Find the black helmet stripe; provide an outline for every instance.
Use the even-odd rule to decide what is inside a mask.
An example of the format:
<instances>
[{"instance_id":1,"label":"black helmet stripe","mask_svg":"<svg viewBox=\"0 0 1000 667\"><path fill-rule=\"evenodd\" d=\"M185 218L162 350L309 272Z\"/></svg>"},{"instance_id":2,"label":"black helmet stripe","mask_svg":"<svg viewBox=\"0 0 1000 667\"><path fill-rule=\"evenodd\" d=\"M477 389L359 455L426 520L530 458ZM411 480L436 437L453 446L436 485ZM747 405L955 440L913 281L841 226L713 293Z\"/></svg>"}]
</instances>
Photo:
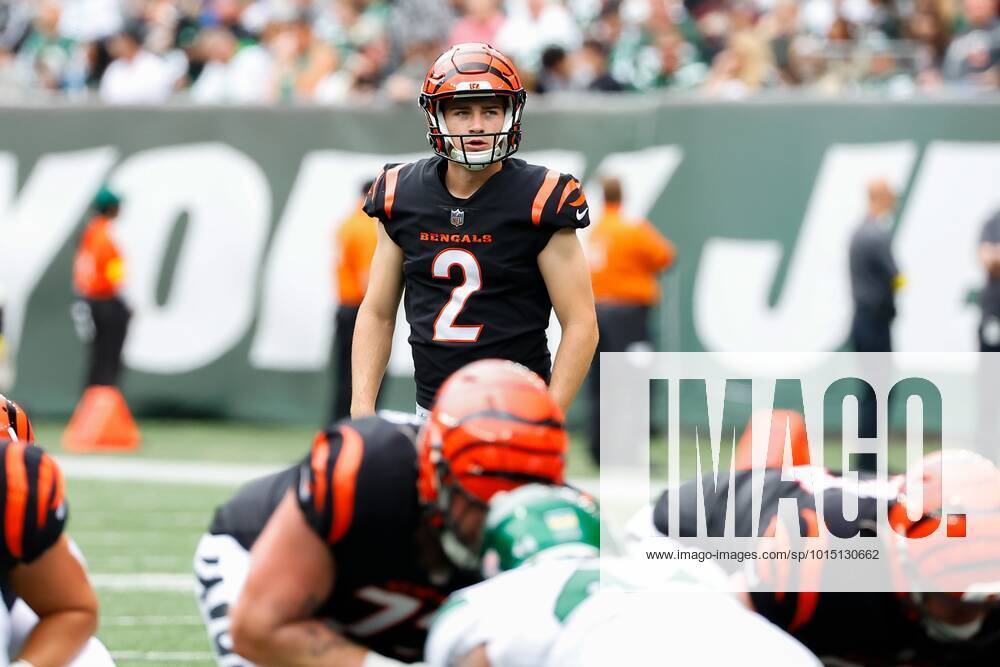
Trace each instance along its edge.
<instances>
[{"instance_id":1,"label":"black helmet stripe","mask_svg":"<svg viewBox=\"0 0 1000 667\"><path fill-rule=\"evenodd\" d=\"M6 399L6 408L10 428L16 438L21 439L23 435L18 432L17 417L17 409L15 404L10 399Z\"/></svg>"},{"instance_id":2,"label":"black helmet stripe","mask_svg":"<svg viewBox=\"0 0 1000 667\"><path fill-rule=\"evenodd\" d=\"M488 73L493 74L502 80L506 84L512 88L515 88L509 77L499 70L491 65L484 63L467 63L462 66L477 65L486 70L480 73L484 74ZM436 85L432 94L435 94L454 74L468 74L462 71L458 68L451 68L442 78L440 82Z\"/></svg>"}]
</instances>

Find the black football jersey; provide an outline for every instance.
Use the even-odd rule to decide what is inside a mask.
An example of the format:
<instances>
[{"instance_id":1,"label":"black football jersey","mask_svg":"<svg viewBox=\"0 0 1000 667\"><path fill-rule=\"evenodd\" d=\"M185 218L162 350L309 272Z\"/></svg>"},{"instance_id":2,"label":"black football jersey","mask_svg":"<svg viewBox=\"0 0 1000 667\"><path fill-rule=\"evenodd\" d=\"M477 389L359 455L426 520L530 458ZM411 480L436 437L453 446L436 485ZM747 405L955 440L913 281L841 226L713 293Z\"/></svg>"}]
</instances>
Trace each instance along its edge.
<instances>
[{"instance_id":1,"label":"black football jersey","mask_svg":"<svg viewBox=\"0 0 1000 667\"><path fill-rule=\"evenodd\" d=\"M384 655L410 662L421 658L430 618L451 592L475 582L467 576L429 568L425 541L427 526L417 495L417 456L412 430L374 417L344 423L319 438L299 468L298 501L308 524L328 545L335 563L334 589L318 613L333 620L344 635Z\"/></svg>"},{"instance_id":2,"label":"black football jersey","mask_svg":"<svg viewBox=\"0 0 1000 667\"><path fill-rule=\"evenodd\" d=\"M589 224L589 208L579 182L571 176L511 158L469 199L455 199L442 182L447 160L438 156L403 165L386 165L366 198L364 212L382 222L390 238L402 249L404 257L404 305L409 327L419 405L430 409L439 386L450 374L474 360L499 357L521 363L548 381L552 365L545 335L552 305L536 259L557 230L582 228Z\"/></svg>"},{"instance_id":3,"label":"black football jersey","mask_svg":"<svg viewBox=\"0 0 1000 667\"><path fill-rule=\"evenodd\" d=\"M209 532L214 535L227 535L232 537L246 550L250 550L285 495L298 478L298 464L277 472L251 481L242 486L233 497L217 508L210 525Z\"/></svg>"},{"instance_id":4,"label":"black football jersey","mask_svg":"<svg viewBox=\"0 0 1000 667\"><path fill-rule=\"evenodd\" d=\"M795 592L794 576L845 577L844 570L834 573L834 567L850 568L850 561L813 560L806 566L775 567L774 561L748 561L740 567L752 569L750 597L757 611L790 633L821 657L835 657L846 662L870 667L906 664L917 666L984 665L995 658L1000 647L1000 617L994 614L980 633L970 642L946 643L931 640L905 595L888 592ZM799 534L808 534L817 518L815 494L823 493L825 523L834 535L873 537L880 497L892 504L899 489L894 483L863 477L859 483L841 484L839 478L815 468L811 486L793 474L783 482L781 469L766 469L761 502L759 532L764 531L777 518L779 498L797 498L800 515ZM663 533L669 532L669 504L680 502L678 533L683 542L697 534L699 521L693 500L700 491L695 479L662 494L654 508L654 526ZM730 477L720 474L719 485L705 507L705 530L721 535L725 528ZM752 471L737 471L732 478L734 503L728 510L752 507ZM734 533L751 535L751 511L735 511ZM857 516L849 521L843 517L847 489L857 489ZM717 561L718 565L732 569L736 561ZM886 567L885 577L891 577L888 563L879 563ZM702 478L710 487L712 474Z\"/></svg>"},{"instance_id":5,"label":"black football jersey","mask_svg":"<svg viewBox=\"0 0 1000 667\"><path fill-rule=\"evenodd\" d=\"M2 441L0 445L0 459L3 463L2 485L0 485L0 515L3 519L3 534L0 538L0 571L5 575L16 565L33 561L54 545L63 532L68 513L62 475L55 461L39 447L19 442Z\"/></svg>"}]
</instances>

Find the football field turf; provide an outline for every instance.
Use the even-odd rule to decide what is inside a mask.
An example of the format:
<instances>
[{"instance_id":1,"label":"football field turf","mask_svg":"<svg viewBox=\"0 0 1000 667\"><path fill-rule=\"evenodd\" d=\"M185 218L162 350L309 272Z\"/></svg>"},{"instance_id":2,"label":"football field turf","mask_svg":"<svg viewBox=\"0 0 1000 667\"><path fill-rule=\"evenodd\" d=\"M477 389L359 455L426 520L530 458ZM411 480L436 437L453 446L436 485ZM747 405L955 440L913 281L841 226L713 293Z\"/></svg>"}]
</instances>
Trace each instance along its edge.
<instances>
[{"instance_id":1,"label":"football field turf","mask_svg":"<svg viewBox=\"0 0 1000 667\"><path fill-rule=\"evenodd\" d=\"M217 422L144 421L140 423L145 443L136 453L109 455L75 455L63 453L57 445L64 423L54 421L35 423L38 443L59 456L65 470L71 511L68 532L83 550L101 603L100 636L121 666L180 665L209 667L213 662L195 602L191 565L196 543L210 521L214 508L229 497L242 481L295 461L305 454L316 431L306 427L252 425ZM598 471L588 462L582 440L574 439L569 462L569 475L572 480L595 479ZM692 474L692 461L682 463L683 475ZM892 459L899 461L897 446Z\"/></svg>"}]
</instances>

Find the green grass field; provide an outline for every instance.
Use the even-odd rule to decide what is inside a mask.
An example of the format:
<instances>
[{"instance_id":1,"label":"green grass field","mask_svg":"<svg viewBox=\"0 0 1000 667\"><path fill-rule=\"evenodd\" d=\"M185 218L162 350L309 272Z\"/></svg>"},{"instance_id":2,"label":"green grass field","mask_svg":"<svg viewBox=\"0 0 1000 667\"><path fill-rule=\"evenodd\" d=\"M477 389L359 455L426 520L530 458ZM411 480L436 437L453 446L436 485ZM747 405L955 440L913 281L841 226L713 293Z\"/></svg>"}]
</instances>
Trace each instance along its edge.
<instances>
[{"instance_id":1,"label":"green grass field","mask_svg":"<svg viewBox=\"0 0 1000 667\"><path fill-rule=\"evenodd\" d=\"M64 454L58 445L63 422L35 423L38 443L63 458L71 508L69 533L84 551L102 606L100 636L121 666L178 665L207 667L214 664L195 603L191 566L195 545L208 524L215 507L229 497L239 483L223 475L231 472L245 474L254 464L275 467L293 462L306 453L315 431L311 428L210 422L140 422L144 440L141 450L130 454L77 456ZM570 479L595 478L598 471L587 459L583 442L574 438L569 459ZM684 461L682 475L694 474L693 461ZM899 464L901 451L897 442L890 461ZM184 475L190 473L199 479L194 484ZM81 463L91 472L79 472Z\"/></svg>"}]
</instances>

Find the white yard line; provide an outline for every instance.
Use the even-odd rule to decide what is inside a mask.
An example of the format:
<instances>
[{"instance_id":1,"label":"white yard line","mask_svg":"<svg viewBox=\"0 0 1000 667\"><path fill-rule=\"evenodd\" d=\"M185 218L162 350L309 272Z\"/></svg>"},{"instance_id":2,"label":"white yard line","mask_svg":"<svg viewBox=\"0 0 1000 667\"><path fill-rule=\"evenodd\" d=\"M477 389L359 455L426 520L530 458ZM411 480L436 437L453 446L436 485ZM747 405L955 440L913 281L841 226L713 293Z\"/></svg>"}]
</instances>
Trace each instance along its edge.
<instances>
[{"instance_id":1,"label":"white yard line","mask_svg":"<svg viewBox=\"0 0 1000 667\"><path fill-rule=\"evenodd\" d=\"M58 460L65 475L71 478L177 484L188 484L231 487L282 469L281 464L258 464L205 462L97 456L59 455Z\"/></svg>"},{"instance_id":2,"label":"white yard line","mask_svg":"<svg viewBox=\"0 0 1000 667\"><path fill-rule=\"evenodd\" d=\"M92 457L76 455L58 455L58 460L65 475L71 478L173 484L187 484L231 487L283 469L284 465L276 464L223 463L103 456ZM600 489L599 478L573 480L576 485L595 495ZM621 492L625 495L630 489L622 487Z\"/></svg>"},{"instance_id":3,"label":"white yard line","mask_svg":"<svg viewBox=\"0 0 1000 667\"><path fill-rule=\"evenodd\" d=\"M148 626L167 626L171 627L182 626L201 626L203 623L200 617L192 616L101 616L100 623L102 627L112 626L121 627Z\"/></svg>"},{"instance_id":4,"label":"white yard line","mask_svg":"<svg viewBox=\"0 0 1000 667\"><path fill-rule=\"evenodd\" d=\"M179 652L157 651L112 651L111 654L115 660L126 660L160 662L178 662L214 660L214 655L208 652Z\"/></svg>"},{"instance_id":5,"label":"white yard line","mask_svg":"<svg viewBox=\"0 0 1000 667\"><path fill-rule=\"evenodd\" d=\"M158 592L195 592L194 574L155 573L135 574L95 574L91 573L89 578L96 589L125 592L141 591Z\"/></svg>"}]
</instances>

